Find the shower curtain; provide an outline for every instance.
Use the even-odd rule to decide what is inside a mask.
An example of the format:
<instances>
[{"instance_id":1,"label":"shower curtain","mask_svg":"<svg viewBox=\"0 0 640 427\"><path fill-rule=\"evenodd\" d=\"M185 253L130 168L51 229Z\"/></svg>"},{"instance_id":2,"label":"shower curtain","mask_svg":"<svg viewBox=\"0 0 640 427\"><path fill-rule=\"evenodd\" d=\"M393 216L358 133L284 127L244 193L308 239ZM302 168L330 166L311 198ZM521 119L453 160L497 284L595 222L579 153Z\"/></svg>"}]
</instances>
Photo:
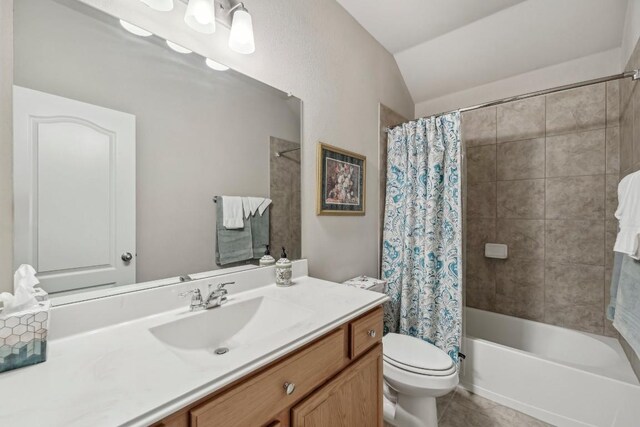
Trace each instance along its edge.
<instances>
[{"instance_id":1,"label":"shower curtain","mask_svg":"<svg viewBox=\"0 0 640 427\"><path fill-rule=\"evenodd\" d=\"M382 276L388 282L387 293L391 299L385 308L385 332L395 332L421 338L444 350L457 364L462 330L462 291L461 287L462 221L460 172L461 168L460 113L456 112L441 116L418 119L389 130L385 213L383 237Z\"/></svg>"}]
</instances>

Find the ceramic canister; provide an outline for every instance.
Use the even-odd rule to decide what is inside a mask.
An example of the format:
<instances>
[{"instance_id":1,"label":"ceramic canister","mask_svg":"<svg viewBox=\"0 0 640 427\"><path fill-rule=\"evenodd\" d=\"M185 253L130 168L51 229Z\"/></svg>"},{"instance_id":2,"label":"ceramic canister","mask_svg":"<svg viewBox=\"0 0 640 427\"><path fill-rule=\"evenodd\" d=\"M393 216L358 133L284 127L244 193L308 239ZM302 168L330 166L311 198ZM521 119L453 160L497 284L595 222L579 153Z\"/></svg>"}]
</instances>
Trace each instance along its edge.
<instances>
[{"instance_id":1,"label":"ceramic canister","mask_svg":"<svg viewBox=\"0 0 640 427\"><path fill-rule=\"evenodd\" d=\"M275 266L276 280L276 286L292 286L292 262L288 259L286 257L282 257L277 261Z\"/></svg>"}]
</instances>

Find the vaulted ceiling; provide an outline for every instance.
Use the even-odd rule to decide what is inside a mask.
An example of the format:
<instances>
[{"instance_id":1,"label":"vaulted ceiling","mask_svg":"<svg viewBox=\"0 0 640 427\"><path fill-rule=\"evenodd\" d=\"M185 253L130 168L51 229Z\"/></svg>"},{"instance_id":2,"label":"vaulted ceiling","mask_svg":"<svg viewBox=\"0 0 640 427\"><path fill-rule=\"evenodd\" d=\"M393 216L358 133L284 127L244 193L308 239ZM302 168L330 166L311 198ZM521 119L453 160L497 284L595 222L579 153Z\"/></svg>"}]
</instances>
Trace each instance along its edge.
<instances>
[{"instance_id":1,"label":"vaulted ceiling","mask_svg":"<svg viewBox=\"0 0 640 427\"><path fill-rule=\"evenodd\" d=\"M395 57L413 99L417 103L548 66L615 48L620 47L628 0L403 0L399 1L379 0L337 0L353 17Z\"/></svg>"}]
</instances>

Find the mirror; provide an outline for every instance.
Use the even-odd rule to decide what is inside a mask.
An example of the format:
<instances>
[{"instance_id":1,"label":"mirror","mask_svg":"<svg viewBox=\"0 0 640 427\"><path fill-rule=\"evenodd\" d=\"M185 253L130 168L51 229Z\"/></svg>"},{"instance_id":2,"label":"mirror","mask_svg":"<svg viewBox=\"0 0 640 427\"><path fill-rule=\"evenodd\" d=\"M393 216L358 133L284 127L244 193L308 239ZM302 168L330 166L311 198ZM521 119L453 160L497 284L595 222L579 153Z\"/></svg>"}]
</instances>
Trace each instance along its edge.
<instances>
[{"instance_id":1,"label":"mirror","mask_svg":"<svg viewBox=\"0 0 640 427\"><path fill-rule=\"evenodd\" d=\"M28 262L36 268L43 288L51 293L79 293L104 289L137 289L131 284L163 284L215 275L222 268L256 265L269 243L277 260L283 245L291 260L301 257L300 214L300 172L301 100L211 61L206 65L205 58L153 35L144 37L131 32L144 33L75 0L21 0L14 3L14 144L15 266ZM228 199L221 196L241 196L245 199Z\"/></svg>"}]
</instances>

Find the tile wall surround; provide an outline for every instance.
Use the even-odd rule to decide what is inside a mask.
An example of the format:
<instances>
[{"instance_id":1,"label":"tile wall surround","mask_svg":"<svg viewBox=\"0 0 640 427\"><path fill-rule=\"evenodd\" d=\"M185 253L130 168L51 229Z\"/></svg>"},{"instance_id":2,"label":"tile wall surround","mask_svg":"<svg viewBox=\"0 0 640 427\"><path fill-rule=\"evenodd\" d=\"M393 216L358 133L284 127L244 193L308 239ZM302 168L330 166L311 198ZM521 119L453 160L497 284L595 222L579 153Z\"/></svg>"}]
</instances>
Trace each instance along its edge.
<instances>
[{"instance_id":1,"label":"tile wall surround","mask_svg":"<svg viewBox=\"0 0 640 427\"><path fill-rule=\"evenodd\" d=\"M620 98L619 81L613 81L463 113L462 136L466 147L467 177L466 234L466 302L468 306L603 335L618 336L605 317L605 306L608 302L610 272L616 223L613 214L617 205L617 185L620 167ZM484 243L506 243L509 247L509 258L505 261L484 258Z\"/></svg>"},{"instance_id":2,"label":"tile wall surround","mask_svg":"<svg viewBox=\"0 0 640 427\"><path fill-rule=\"evenodd\" d=\"M629 79L620 80L619 93L620 102L619 106L620 128L619 126L620 149L620 180L632 172L640 171L640 84L636 81ZM623 338L619 337L623 348L628 357L635 372L640 380L640 358ZM640 42L635 47L634 51L630 58L625 70L631 70L640 68ZM615 232L611 232L607 238L610 240L615 239Z\"/></svg>"},{"instance_id":3,"label":"tile wall surround","mask_svg":"<svg viewBox=\"0 0 640 427\"><path fill-rule=\"evenodd\" d=\"M286 248L289 259L301 259L301 180L300 153L300 144L275 137L270 138L270 152L269 156L270 162L269 170L270 188L270 197L273 201L270 211L270 236L271 254L278 260L282 247ZM280 157L275 155L278 151L298 149L298 151L287 152Z\"/></svg>"}]
</instances>

